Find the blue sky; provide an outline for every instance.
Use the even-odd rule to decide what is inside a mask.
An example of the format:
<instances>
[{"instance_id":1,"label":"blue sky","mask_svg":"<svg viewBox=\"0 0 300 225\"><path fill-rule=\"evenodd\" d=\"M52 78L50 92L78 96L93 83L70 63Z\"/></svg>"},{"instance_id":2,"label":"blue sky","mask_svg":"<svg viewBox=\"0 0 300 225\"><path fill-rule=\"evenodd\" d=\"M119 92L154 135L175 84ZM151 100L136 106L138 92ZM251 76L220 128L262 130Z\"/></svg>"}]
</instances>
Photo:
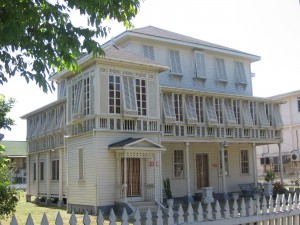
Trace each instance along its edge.
<instances>
[{"instance_id":1,"label":"blue sky","mask_svg":"<svg viewBox=\"0 0 300 225\"><path fill-rule=\"evenodd\" d=\"M300 71L300 6L298 0L194 0L145 0L141 5L140 11L133 21L134 26L137 28L150 25L155 26L203 40L233 48L253 54L261 56L261 60L252 64L252 72L256 75L253 79L253 92L255 96L265 97L275 95L300 89L299 81ZM7 97L16 97L17 103L9 116L17 121L11 132L2 130L0 132L5 134L4 140L18 140L22 141L26 140L26 121L18 119L23 115L51 102L56 99L56 93L50 94L45 94L33 83L27 85L23 78L16 77L9 80L8 84L0 87L0 92ZM120 24L110 21L106 21L107 25L111 26L111 32L108 36L108 39L117 35L125 30ZM81 24L84 20L74 13L72 17L76 23ZM104 43L104 39L99 41Z\"/></svg>"}]
</instances>

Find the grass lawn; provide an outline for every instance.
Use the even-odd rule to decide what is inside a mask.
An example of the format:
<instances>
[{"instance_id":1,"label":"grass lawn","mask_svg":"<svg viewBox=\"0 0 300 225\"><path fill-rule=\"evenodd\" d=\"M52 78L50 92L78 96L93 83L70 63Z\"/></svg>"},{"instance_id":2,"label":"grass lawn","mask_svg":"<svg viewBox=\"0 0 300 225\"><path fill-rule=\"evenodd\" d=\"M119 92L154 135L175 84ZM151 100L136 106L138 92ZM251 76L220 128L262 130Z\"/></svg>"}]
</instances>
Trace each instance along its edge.
<instances>
[{"instance_id":1,"label":"grass lawn","mask_svg":"<svg viewBox=\"0 0 300 225\"><path fill-rule=\"evenodd\" d=\"M22 191L20 193L20 198L19 202L17 206L15 215L18 223L20 225L25 225L28 217L28 214L31 214L34 224L41 224L41 221L44 213L46 213L48 221L50 225L55 225L55 220L58 212L60 212L62 218L64 222L64 224L69 224L69 219L70 221L71 214L68 214L65 208L59 208L54 206L50 206L40 205L30 202L26 202L26 192ZM78 224L83 224L82 219L83 221L83 215L77 214L76 213L77 223ZM0 221L0 225L9 225L11 221L11 218L7 219L9 220ZM96 219L98 219L94 216L90 216L91 222L91 224L96 225ZM109 222L106 223L109 224Z\"/></svg>"}]
</instances>

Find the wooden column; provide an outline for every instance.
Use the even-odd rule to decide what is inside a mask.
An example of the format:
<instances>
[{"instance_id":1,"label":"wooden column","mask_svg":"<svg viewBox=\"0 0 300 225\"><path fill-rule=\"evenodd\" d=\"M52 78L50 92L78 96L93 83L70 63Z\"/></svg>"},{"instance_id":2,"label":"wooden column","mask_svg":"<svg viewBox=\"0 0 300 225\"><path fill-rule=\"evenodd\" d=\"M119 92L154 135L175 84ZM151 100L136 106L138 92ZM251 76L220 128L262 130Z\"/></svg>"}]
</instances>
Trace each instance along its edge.
<instances>
[{"instance_id":1,"label":"wooden column","mask_svg":"<svg viewBox=\"0 0 300 225\"><path fill-rule=\"evenodd\" d=\"M47 195L46 204L50 204L51 190L51 151L47 151L47 169L46 167L47 175L46 186L47 188ZM44 170L45 172L45 169Z\"/></svg>"},{"instance_id":2,"label":"wooden column","mask_svg":"<svg viewBox=\"0 0 300 225\"><path fill-rule=\"evenodd\" d=\"M63 149L59 149L59 199L58 204L59 206L63 205Z\"/></svg>"},{"instance_id":3,"label":"wooden column","mask_svg":"<svg viewBox=\"0 0 300 225\"><path fill-rule=\"evenodd\" d=\"M282 185L283 183L283 169L282 156L281 147L281 143L278 143L279 152L279 156L280 168L280 179Z\"/></svg>"},{"instance_id":4,"label":"wooden column","mask_svg":"<svg viewBox=\"0 0 300 225\"><path fill-rule=\"evenodd\" d=\"M124 164L123 162L124 170L124 181L123 185L124 189L124 202L127 202L127 155L125 151L124 154Z\"/></svg>"},{"instance_id":5,"label":"wooden column","mask_svg":"<svg viewBox=\"0 0 300 225\"><path fill-rule=\"evenodd\" d=\"M226 188L226 183L225 168L225 155L224 150L226 143L226 142L222 143L221 144L221 153L222 169L222 184L224 196L225 200L228 199L228 194Z\"/></svg>"},{"instance_id":6,"label":"wooden column","mask_svg":"<svg viewBox=\"0 0 300 225\"><path fill-rule=\"evenodd\" d=\"M36 181L35 179L36 185L36 200L38 200L39 194L39 154L37 153L35 157L35 161L36 169L35 167L36 173Z\"/></svg>"},{"instance_id":7,"label":"wooden column","mask_svg":"<svg viewBox=\"0 0 300 225\"><path fill-rule=\"evenodd\" d=\"M189 142L186 142L186 147L185 151L186 159L186 172L187 188L187 197L188 203L192 203L193 201L193 199L191 195L190 174L189 164L190 166L189 157Z\"/></svg>"},{"instance_id":8,"label":"wooden column","mask_svg":"<svg viewBox=\"0 0 300 225\"><path fill-rule=\"evenodd\" d=\"M253 169L254 179L255 187L257 187L258 182L257 167L257 160L256 149L256 145L254 142L252 145L253 165Z\"/></svg>"}]
</instances>

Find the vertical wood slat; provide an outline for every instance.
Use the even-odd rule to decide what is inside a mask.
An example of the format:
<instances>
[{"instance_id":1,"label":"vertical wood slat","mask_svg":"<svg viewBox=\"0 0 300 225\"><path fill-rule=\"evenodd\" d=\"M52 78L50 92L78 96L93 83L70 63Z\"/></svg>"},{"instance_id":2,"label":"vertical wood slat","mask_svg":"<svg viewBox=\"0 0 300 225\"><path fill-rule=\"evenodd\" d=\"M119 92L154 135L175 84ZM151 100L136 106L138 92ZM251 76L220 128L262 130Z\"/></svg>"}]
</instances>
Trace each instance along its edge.
<instances>
[{"instance_id":1,"label":"vertical wood slat","mask_svg":"<svg viewBox=\"0 0 300 225\"><path fill-rule=\"evenodd\" d=\"M153 216L149 207L146 214L146 215L141 216L139 209L136 210L133 217L134 220L133 225L142 225L140 224L151 225L155 224L160 225L167 224L171 225L182 224L189 224L191 225L200 223L203 225L209 225L213 220L215 225L234 224L238 223L242 224L285 225L299 225L299 221L300 209L297 195L292 196L291 194L286 201L284 196L281 201L278 195L277 197L274 211L274 201L270 200L268 205L265 197L263 197L261 203L255 202L250 198L246 205L243 198L239 204L235 200L231 210L228 201L221 207L217 200L214 206L214 210L213 211L211 203L206 204L205 219L204 219L202 205L200 202L195 212L191 204L188 205L186 211L184 211L181 203L175 214L173 208L169 207L165 215L164 215L160 206ZM121 217L122 225L129 225L129 217L125 207L123 210ZM110 225L116 225L117 218L112 208L108 217ZM91 219L87 211L83 215L82 223L85 225L91 225ZM99 211L97 219L97 225L104 225L104 218L102 212ZM55 222L55 225L63 225L63 219L58 211ZM72 212L69 222L70 225L77 225L77 220L74 212ZM47 215L44 212L40 225L49 225ZM31 214L29 214L25 225L34 225L34 224ZM11 225L18 225L17 218L13 215L10 224ZM232 218L230 213L232 209Z\"/></svg>"}]
</instances>

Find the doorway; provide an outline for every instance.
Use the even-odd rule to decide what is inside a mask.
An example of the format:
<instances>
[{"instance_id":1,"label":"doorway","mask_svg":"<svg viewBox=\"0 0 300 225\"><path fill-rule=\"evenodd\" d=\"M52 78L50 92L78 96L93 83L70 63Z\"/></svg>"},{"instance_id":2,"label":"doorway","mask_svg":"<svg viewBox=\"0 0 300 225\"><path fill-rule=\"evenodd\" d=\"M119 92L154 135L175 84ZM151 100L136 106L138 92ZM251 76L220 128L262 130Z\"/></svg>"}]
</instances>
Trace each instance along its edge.
<instances>
[{"instance_id":1,"label":"doorway","mask_svg":"<svg viewBox=\"0 0 300 225\"><path fill-rule=\"evenodd\" d=\"M208 154L197 154L196 157L196 180L197 190L201 190L201 188L210 186L209 185L209 175L208 164L209 166L208 159Z\"/></svg>"}]
</instances>

